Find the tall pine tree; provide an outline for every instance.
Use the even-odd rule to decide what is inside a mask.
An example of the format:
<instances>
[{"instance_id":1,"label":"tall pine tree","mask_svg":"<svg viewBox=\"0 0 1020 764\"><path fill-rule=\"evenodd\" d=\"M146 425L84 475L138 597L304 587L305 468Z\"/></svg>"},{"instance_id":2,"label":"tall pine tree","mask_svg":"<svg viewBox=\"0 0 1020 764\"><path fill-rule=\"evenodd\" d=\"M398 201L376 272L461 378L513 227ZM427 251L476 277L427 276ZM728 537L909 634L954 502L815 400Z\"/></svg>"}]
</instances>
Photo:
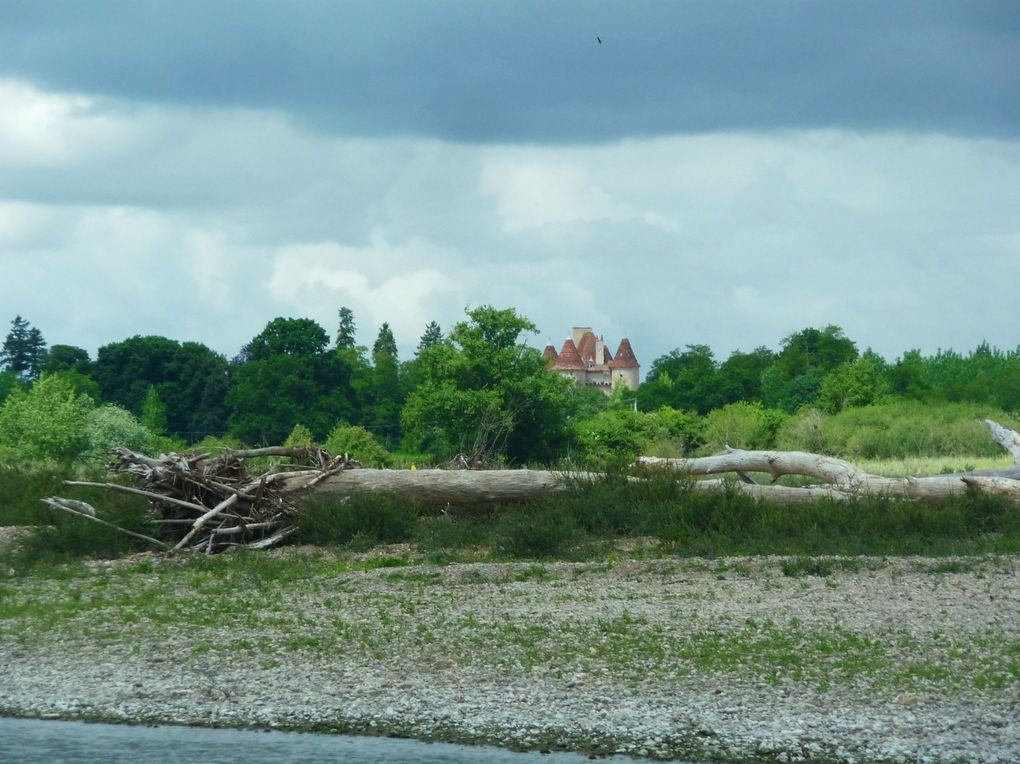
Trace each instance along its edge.
<instances>
[{"instance_id":1,"label":"tall pine tree","mask_svg":"<svg viewBox=\"0 0 1020 764\"><path fill-rule=\"evenodd\" d=\"M356 326L352 310L346 307L341 307L338 311L338 328L336 338L336 345L337 349L354 349L356 346Z\"/></svg>"},{"instance_id":2,"label":"tall pine tree","mask_svg":"<svg viewBox=\"0 0 1020 764\"><path fill-rule=\"evenodd\" d=\"M46 343L40 331L18 314L12 322L11 330L6 337L0 351L0 363L5 369L14 373L24 380L32 380L38 377L46 356Z\"/></svg>"},{"instance_id":3,"label":"tall pine tree","mask_svg":"<svg viewBox=\"0 0 1020 764\"><path fill-rule=\"evenodd\" d=\"M419 355L424 350L435 345L441 341L443 337L440 325L435 321L430 321L427 325L425 331L421 337L415 354Z\"/></svg>"}]
</instances>

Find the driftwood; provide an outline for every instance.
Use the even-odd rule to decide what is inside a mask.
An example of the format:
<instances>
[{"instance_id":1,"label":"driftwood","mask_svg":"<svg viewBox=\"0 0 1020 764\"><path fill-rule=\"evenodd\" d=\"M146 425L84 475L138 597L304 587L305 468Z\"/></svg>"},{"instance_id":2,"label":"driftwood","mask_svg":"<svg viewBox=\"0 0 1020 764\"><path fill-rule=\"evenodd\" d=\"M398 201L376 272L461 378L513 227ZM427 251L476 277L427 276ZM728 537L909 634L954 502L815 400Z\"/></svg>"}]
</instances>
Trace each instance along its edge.
<instances>
[{"instance_id":1,"label":"driftwood","mask_svg":"<svg viewBox=\"0 0 1020 764\"><path fill-rule=\"evenodd\" d=\"M1020 434L990 420L985 420L993 439L1009 451L1014 458L1014 464L1011 468L979 470L945 475L891 478L869 474L849 462L826 456L805 452L785 451L750 451L728 448L721 454L698 458L667 459L652 457L639 457L638 465L668 468L689 476L700 476L729 473L745 474L752 472L770 474L773 485L761 485L750 482L733 483L733 488L759 497L789 502L810 501L820 498L843 500L854 497L879 495L897 498L931 501L962 494L971 489L1009 496L1020 502ZM775 485L776 480L786 475L795 475L821 480L825 486L792 487ZM718 481L700 481L694 486L702 491L719 487Z\"/></svg>"},{"instance_id":2,"label":"driftwood","mask_svg":"<svg viewBox=\"0 0 1020 764\"><path fill-rule=\"evenodd\" d=\"M320 448L277 447L239 451L226 450L216 457L205 454L148 456L116 448L112 473L132 475L141 486L68 480L67 485L96 487L144 496L150 500L150 520L163 539L121 530L173 553L187 550L220 551L236 547L265 548L279 543L294 531L294 518L302 502L314 497L331 497L344 501L358 493L399 495L424 505L442 506L531 500L554 492L570 490L579 481L600 477L595 473L530 470L387 470L365 469L346 455L334 457ZM869 474L847 461L805 452L727 450L714 456L680 459L639 458L639 466L665 468L691 480L692 491L739 490L756 497L787 503L802 503L821 499L842 500L873 495L928 501L976 490L1005 495L1020 503L1020 434L991 421L985 421L994 440L1014 455L1013 468L924 477L890 478ZM90 505L76 500L52 497L44 500L50 507L106 524ZM807 477L822 484L800 487L775 484L785 474ZM252 472L250 459L287 458L260 472ZM747 473L766 473L772 477L772 484L757 484ZM739 481L706 477L728 473L738 475Z\"/></svg>"}]
</instances>

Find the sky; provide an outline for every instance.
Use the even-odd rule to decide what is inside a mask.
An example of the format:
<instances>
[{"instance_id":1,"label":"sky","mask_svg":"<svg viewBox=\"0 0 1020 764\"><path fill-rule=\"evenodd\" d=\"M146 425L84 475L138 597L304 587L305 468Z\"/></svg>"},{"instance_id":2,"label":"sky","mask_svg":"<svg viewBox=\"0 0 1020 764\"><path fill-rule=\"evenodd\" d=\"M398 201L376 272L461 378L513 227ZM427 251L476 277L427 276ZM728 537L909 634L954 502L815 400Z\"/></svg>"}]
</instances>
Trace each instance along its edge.
<instances>
[{"instance_id":1,"label":"sky","mask_svg":"<svg viewBox=\"0 0 1020 764\"><path fill-rule=\"evenodd\" d=\"M388 322L406 359L431 319L447 330L479 304L514 308L540 328L528 343L561 345L573 325L593 326L612 349L627 335L643 367L675 348L707 343L721 360L736 350L772 347L800 329L837 324L859 345L893 359L910 349L969 351L983 341L1009 351L1020 345L1016 307L1020 268L1020 3L781 0L429 2L269 0L6 0L0 4L0 326L21 314L52 343L79 345L89 350L139 334L199 341L230 357L276 316L313 318L333 334L339 306L353 309L361 343L370 346L382 322Z\"/></svg>"}]
</instances>

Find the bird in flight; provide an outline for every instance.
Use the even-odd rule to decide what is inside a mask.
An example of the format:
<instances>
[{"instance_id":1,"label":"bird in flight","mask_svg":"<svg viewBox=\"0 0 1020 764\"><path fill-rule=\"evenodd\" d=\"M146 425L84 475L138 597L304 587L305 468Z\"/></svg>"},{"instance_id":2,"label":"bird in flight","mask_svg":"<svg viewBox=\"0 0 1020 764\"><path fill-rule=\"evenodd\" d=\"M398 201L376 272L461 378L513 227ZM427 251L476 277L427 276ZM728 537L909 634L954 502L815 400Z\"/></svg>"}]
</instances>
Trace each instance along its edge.
<instances>
[{"instance_id":1,"label":"bird in flight","mask_svg":"<svg viewBox=\"0 0 1020 764\"><path fill-rule=\"evenodd\" d=\"M596 36L596 39L599 45L603 44L603 42L600 36Z\"/></svg>"}]
</instances>

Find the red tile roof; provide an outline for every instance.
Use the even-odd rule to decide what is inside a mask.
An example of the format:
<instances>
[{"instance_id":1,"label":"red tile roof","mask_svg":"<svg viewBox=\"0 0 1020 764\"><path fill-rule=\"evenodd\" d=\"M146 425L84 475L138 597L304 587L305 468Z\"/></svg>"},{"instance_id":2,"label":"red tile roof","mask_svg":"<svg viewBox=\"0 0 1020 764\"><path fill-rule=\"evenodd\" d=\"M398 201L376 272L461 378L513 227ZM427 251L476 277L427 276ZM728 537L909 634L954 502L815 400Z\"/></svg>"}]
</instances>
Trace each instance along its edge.
<instances>
[{"instance_id":1,"label":"red tile roof","mask_svg":"<svg viewBox=\"0 0 1020 764\"><path fill-rule=\"evenodd\" d=\"M615 359L609 363L610 368L618 369L619 368L639 368L640 366L635 356L628 338L623 338L616 353Z\"/></svg>"},{"instance_id":2,"label":"red tile roof","mask_svg":"<svg viewBox=\"0 0 1020 764\"><path fill-rule=\"evenodd\" d=\"M586 368L585 364L582 361L575 344L572 339L568 338L564 343L558 357L552 364L552 368L564 370L582 370Z\"/></svg>"},{"instance_id":3,"label":"red tile roof","mask_svg":"<svg viewBox=\"0 0 1020 764\"><path fill-rule=\"evenodd\" d=\"M554 346L550 344L546 346L542 354L543 359L551 359L554 363L558 357Z\"/></svg>"},{"instance_id":4,"label":"red tile roof","mask_svg":"<svg viewBox=\"0 0 1020 764\"><path fill-rule=\"evenodd\" d=\"M583 334L579 344L577 345L577 349L579 356L584 363L595 362L596 338L594 334L590 331Z\"/></svg>"}]
</instances>

